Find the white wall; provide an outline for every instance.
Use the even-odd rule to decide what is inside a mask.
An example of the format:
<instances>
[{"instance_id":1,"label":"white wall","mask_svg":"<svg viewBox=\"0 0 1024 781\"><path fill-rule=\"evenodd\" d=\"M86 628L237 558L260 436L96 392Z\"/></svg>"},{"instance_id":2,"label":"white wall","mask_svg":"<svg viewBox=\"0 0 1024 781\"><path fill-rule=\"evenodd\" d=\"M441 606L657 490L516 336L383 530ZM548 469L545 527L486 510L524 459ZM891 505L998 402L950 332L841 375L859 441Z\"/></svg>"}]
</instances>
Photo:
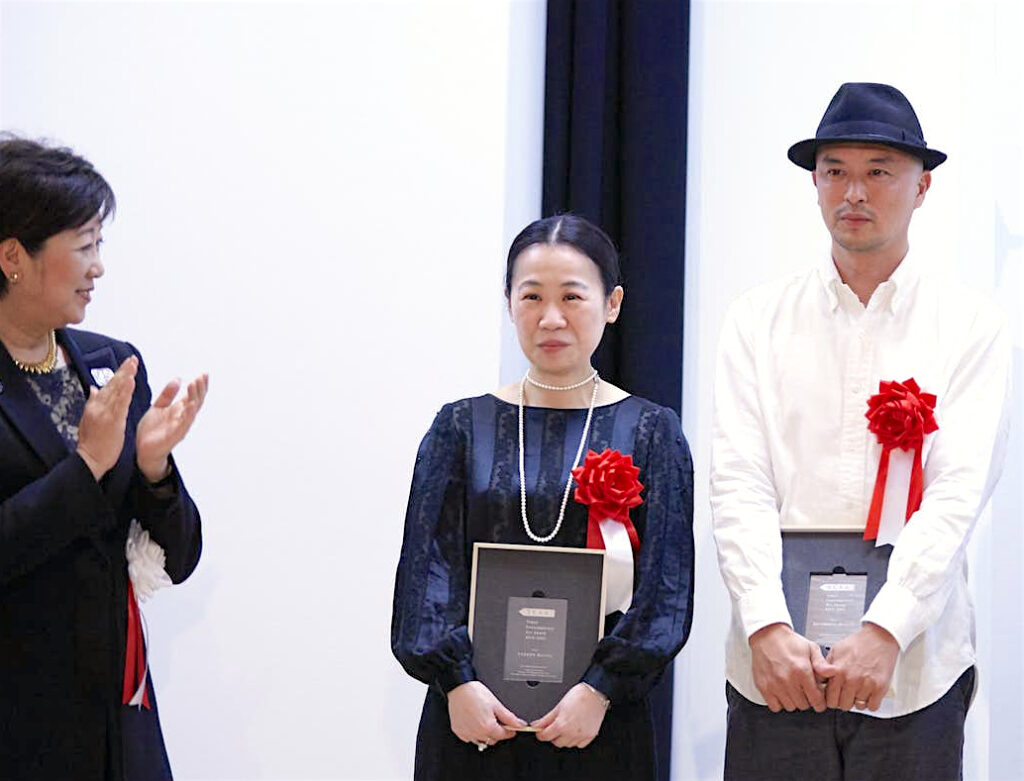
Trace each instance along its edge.
<instances>
[{"instance_id":1,"label":"white wall","mask_svg":"<svg viewBox=\"0 0 1024 781\"><path fill-rule=\"evenodd\" d=\"M61 139L91 158L114 184L122 206L107 231L106 270L85 326L132 339L145 353L155 385L175 374L212 373L212 394L195 431L180 450L181 465L205 517L206 551L195 577L147 605L155 676L169 749L179 779L404 779L410 777L412 744L423 688L403 675L387 650L392 580L414 450L434 411L444 400L483 391L522 372L513 338L503 320L500 290L504 251L517 229L539 214L544 0L269 3L43 3L0 0L0 127ZM722 651L728 612L710 537L706 485L714 345L727 301L754 283L805 266L828 247L807 176L784 158L787 145L812 133L829 98L842 80L886 80L904 89L918 109L929 141L950 154L914 223L912 242L941 266L995 292L1011 316L1021 370L1024 221L1023 68L1017 45L1024 19L1013 3L693 1L684 423L697 463L697 610L691 640L678 661L674 778L720 778L724 733ZM1022 447L1018 432L990 522L981 527L974 554L983 690L970 718L969 779L1013 779L1024 764L1020 647L1024 646Z\"/></svg>"},{"instance_id":2,"label":"white wall","mask_svg":"<svg viewBox=\"0 0 1024 781\"><path fill-rule=\"evenodd\" d=\"M180 449L181 468L203 514L206 550L194 578L147 604L151 656L169 751L179 779L410 779L413 743L424 687L403 674L389 651L391 594L413 457L420 438L443 401L490 390L498 381L502 317L501 275L507 238L539 211L543 2L146 3L4 3L0 11L0 127L61 140L90 158L114 185L121 207L106 231L105 268L84 326L131 339L146 356L154 385L178 374L211 373L211 393L194 431Z\"/></svg>"},{"instance_id":3,"label":"white wall","mask_svg":"<svg viewBox=\"0 0 1024 781\"><path fill-rule=\"evenodd\" d=\"M692 4L688 194L684 422L697 463L697 607L692 638L679 663L673 776L678 779L721 778L725 712L722 650L730 606L717 571L706 496L715 345L726 306L735 296L758 282L806 267L828 250L828 236L820 220L809 175L789 163L785 153L790 144L812 135L830 98L843 81L881 81L899 86L916 107L929 143L951 156L934 174L932 189L912 225L911 245L936 267L994 295L1012 317L1017 363L1016 427L1010 457L988 521L981 525L973 543L973 586L978 606L981 691L968 719L967 779L1018 779L1024 766L1021 647L1024 642L1024 607L1020 598L1024 542L1020 521L1024 495L1020 426L1024 416L1021 350L1024 344L1020 302L1024 296L1024 116L1024 62L1019 51L1024 15L1018 3L981 0L974 2L735 2L696 0Z\"/></svg>"}]
</instances>

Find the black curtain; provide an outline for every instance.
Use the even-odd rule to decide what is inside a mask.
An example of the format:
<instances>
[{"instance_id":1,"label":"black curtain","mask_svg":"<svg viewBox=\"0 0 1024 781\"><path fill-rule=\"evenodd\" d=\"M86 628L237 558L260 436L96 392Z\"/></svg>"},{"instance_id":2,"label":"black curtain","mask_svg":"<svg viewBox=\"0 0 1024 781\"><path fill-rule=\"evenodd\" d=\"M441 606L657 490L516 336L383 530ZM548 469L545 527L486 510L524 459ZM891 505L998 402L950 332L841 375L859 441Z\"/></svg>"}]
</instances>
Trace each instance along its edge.
<instances>
[{"instance_id":1,"label":"black curtain","mask_svg":"<svg viewBox=\"0 0 1024 781\"><path fill-rule=\"evenodd\" d=\"M571 210L603 227L621 251L625 302L619 322L607 330L595 360L602 377L635 393L681 413L688 43L689 39L689 0L548 0L542 216ZM668 780L671 742L672 676L671 668L653 694L660 778Z\"/></svg>"}]
</instances>

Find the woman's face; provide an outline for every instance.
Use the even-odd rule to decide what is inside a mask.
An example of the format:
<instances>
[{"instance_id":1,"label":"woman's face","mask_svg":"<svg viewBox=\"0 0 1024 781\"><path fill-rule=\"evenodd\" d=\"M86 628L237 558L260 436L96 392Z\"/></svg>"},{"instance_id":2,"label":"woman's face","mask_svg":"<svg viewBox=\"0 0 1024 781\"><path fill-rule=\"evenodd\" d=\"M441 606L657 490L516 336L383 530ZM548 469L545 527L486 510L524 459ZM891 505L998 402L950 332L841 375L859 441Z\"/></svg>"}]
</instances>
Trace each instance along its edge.
<instances>
[{"instance_id":1,"label":"woman's face","mask_svg":"<svg viewBox=\"0 0 1024 781\"><path fill-rule=\"evenodd\" d=\"M556 380L555 384L579 380L591 371L591 357L601 338L606 324L617 319L623 295L622 287L617 287L606 297L598 267L590 258L567 244L535 244L523 251L515 260L508 306L522 350L532 365L536 379L547 377Z\"/></svg>"},{"instance_id":2,"label":"woman's face","mask_svg":"<svg viewBox=\"0 0 1024 781\"><path fill-rule=\"evenodd\" d=\"M83 321L95 280L105 272L100 258L99 248L102 241L100 220L98 216L79 227L63 231L48 238L34 256L18 266L19 281L13 285L9 284L9 297L17 296L22 311L34 321L48 328L55 328Z\"/></svg>"}]
</instances>

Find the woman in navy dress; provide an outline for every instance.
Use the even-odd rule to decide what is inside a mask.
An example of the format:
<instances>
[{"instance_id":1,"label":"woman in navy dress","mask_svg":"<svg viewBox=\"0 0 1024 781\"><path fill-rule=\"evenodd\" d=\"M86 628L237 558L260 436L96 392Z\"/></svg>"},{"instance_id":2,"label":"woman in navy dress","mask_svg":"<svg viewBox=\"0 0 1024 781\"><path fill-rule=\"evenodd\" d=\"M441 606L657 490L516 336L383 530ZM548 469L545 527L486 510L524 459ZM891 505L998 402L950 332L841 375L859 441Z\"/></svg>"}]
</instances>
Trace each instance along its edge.
<instances>
[{"instance_id":1,"label":"woman in navy dress","mask_svg":"<svg viewBox=\"0 0 1024 781\"><path fill-rule=\"evenodd\" d=\"M428 685L416 743L415 780L471 779L500 781L516 779L654 779L656 770L648 692L689 635L693 603L692 462L676 413L600 380L590 363L606 324L616 321L625 294L618 283L618 256L608 236L584 219L568 214L536 221L519 233L509 252L505 283L508 309L530 369L522 381L483 396L448 403L438 413L417 454L394 597L392 649L407 672ZM588 670L550 713L532 723L537 732L515 731L525 724L476 679L467 625L472 548L475 542L586 547L588 508L569 497L570 471L583 453L607 449L631 456L643 485L642 504L629 510L639 541L628 608L610 613Z\"/></svg>"},{"instance_id":2,"label":"woman in navy dress","mask_svg":"<svg viewBox=\"0 0 1024 781\"><path fill-rule=\"evenodd\" d=\"M67 150L13 137L0 137L0 778L4 781L167 781L172 775L161 735L154 690L145 664L137 601L159 585L185 580L197 564L201 547L200 519L170 452L187 433L206 395L207 376L196 378L176 401L182 383L173 380L152 400L141 355L129 343L67 326L81 322L104 268L99 251L103 221L115 206L111 187L89 162Z\"/></svg>"}]
</instances>

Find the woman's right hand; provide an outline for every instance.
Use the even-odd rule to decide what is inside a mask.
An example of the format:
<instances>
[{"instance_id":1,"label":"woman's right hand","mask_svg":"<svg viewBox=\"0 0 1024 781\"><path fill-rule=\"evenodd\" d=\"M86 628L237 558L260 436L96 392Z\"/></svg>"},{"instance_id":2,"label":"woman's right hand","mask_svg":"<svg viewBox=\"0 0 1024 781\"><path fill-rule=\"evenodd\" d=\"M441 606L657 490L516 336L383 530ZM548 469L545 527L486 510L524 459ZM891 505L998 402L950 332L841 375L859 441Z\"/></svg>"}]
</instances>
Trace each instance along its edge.
<instances>
[{"instance_id":1,"label":"woman's right hand","mask_svg":"<svg viewBox=\"0 0 1024 781\"><path fill-rule=\"evenodd\" d=\"M89 468L98 482L117 462L123 448L128 410L135 388L135 378L138 368L138 358L133 355L125 360L104 387L98 389L92 386L79 425L77 452Z\"/></svg>"},{"instance_id":2,"label":"woman's right hand","mask_svg":"<svg viewBox=\"0 0 1024 781\"><path fill-rule=\"evenodd\" d=\"M515 727L526 726L526 722L520 719L503 705L484 684L478 681L470 681L451 690L448 694L448 702L451 728L457 737L465 742L489 745L514 737L516 733Z\"/></svg>"}]
</instances>

